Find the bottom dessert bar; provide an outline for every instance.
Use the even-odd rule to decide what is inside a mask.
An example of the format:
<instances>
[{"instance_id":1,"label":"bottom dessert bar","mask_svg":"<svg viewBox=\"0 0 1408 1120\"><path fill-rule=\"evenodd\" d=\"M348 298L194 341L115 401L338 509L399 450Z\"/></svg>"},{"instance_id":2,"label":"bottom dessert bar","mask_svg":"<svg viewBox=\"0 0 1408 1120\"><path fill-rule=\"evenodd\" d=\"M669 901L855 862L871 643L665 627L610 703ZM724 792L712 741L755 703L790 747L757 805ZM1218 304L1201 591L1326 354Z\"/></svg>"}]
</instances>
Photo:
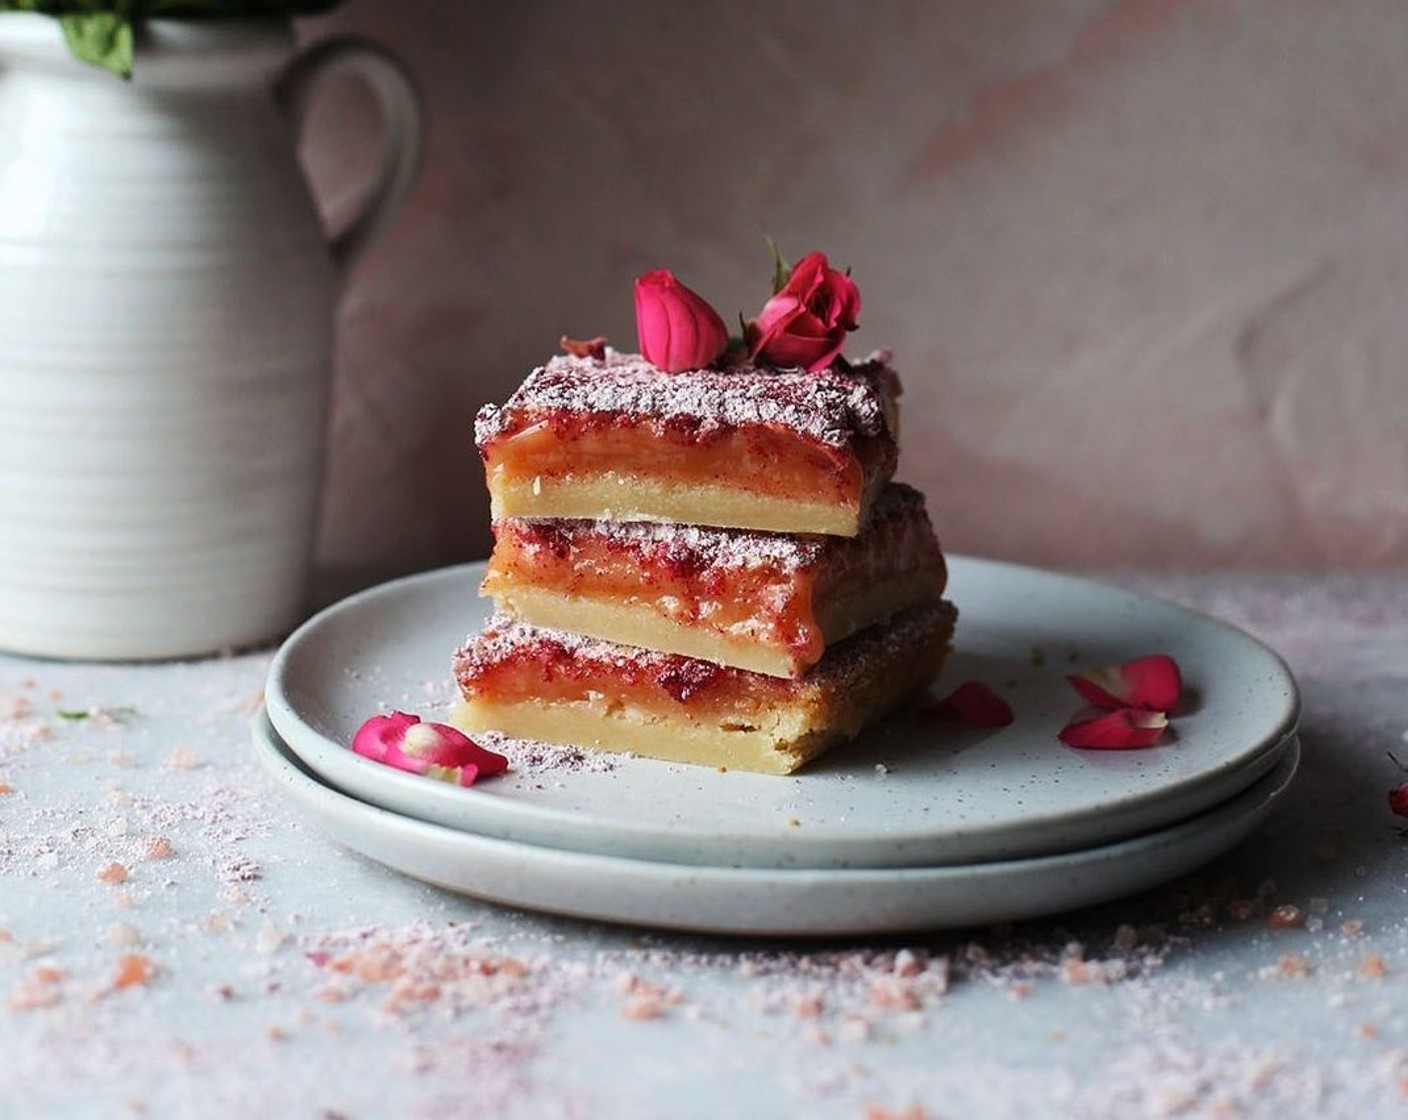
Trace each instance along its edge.
<instances>
[{"instance_id":1,"label":"bottom dessert bar","mask_svg":"<svg viewBox=\"0 0 1408 1120\"><path fill-rule=\"evenodd\" d=\"M454 656L454 670L463 700L454 721L469 734L491 730L513 737L677 761L776 774L790 773L826 750L850 738L934 681L949 653L956 616L953 604L945 602L908 611L835 646L810 673L799 679L784 679L532 626L498 614Z\"/></svg>"}]
</instances>

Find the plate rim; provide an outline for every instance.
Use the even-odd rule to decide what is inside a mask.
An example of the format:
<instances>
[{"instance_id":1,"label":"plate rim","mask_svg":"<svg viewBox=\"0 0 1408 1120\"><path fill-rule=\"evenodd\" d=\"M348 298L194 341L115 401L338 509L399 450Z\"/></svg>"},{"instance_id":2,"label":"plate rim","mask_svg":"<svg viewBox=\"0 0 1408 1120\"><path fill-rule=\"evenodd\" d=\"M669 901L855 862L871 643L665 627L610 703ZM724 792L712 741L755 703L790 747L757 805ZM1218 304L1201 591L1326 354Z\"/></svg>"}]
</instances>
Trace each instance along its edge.
<instances>
[{"instance_id":1,"label":"plate rim","mask_svg":"<svg viewBox=\"0 0 1408 1120\"><path fill-rule=\"evenodd\" d=\"M291 751L323 780L361 800L373 800L395 812L417 816L437 824L516 841L609 854L623 843L637 850L658 845L661 827L522 801L482 797L474 789L443 788L363 759L304 719L288 694L289 663L303 642L336 617L362 610L366 604L411 591L428 592L461 581L472 587L483 573L485 561L473 561L401 576L366 588L320 610L289 635L270 662L264 700L274 727ZM952 568L1001 571L1010 577L1079 585L1085 592L1172 610L1239 642L1263 658L1285 685L1285 706L1275 727L1239 754L1152 790L1131 793L1099 809L1100 825L1086 824L1078 843L1101 842L1145 829L1151 806L1166 806L1161 823L1170 823L1209 807L1263 777L1297 729L1302 708L1298 684L1286 661L1270 646L1241 628L1199 610L1146 592L1116 587L1096 579L999 560L956 554L946 557ZM1005 860L1013 850L1037 855L1052 848L1030 838L1094 818L1094 807L1036 815L1007 843L1002 828L969 827L964 833L963 851L986 840ZM807 851L850 840L824 827L790 839L786 855L744 855L746 862L765 867L807 865ZM720 842L718 830L672 822L668 846L677 849ZM891 836L861 839L854 853L932 846L943 842L930 837L898 841ZM781 851L776 837L749 834L729 837L735 851ZM904 866L907 858L880 859L873 853L861 858L863 866ZM971 855L958 855L955 866L973 862ZM431 805L429 816L424 808L406 808L411 803ZM596 839L604 828L614 839ZM554 842L543 838L554 831L560 838ZM1173 808L1177 804L1193 804L1192 810ZM834 858L814 865L835 866ZM805 771L789 777L805 779Z\"/></svg>"},{"instance_id":2,"label":"plate rim","mask_svg":"<svg viewBox=\"0 0 1408 1120\"><path fill-rule=\"evenodd\" d=\"M467 897L529 911L631 926L735 936L829 937L962 928L993 922L1027 920L1096 905L1176 879L1231 849L1263 823L1294 782L1304 752L1297 735L1289 738L1286 751L1271 770L1246 788L1204 812L1161 828L1110 843L1049 855L957 865L864 868L778 868L687 865L555 848L477 834L414 818L361 800L323 781L280 738L263 710L250 723L250 737L264 774L288 794L330 839L397 874ZM649 919L600 906L552 905L550 899L532 902L498 891L472 890L449 880L410 871L339 835L338 828L367 828L384 829L439 848L453 860L498 859L513 865L515 882L531 881L540 861L556 863L583 883L600 882L613 874L638 875L683 893L704 887L760 892L773 919ZM1099 878L1113 866L1171 853L1186 857L1170 859L1175 865L1105 893L1087 882L1074 905L1007 906L974 920L950 921L937 913L892 924L867 922L861 891L884 889L897 893L938 888L990 893L995 878L1046 877L1072 887L1076 874ZM862 918L852 922L788 924L792 903L832 892Z\"/></svg>"}]
</instances>

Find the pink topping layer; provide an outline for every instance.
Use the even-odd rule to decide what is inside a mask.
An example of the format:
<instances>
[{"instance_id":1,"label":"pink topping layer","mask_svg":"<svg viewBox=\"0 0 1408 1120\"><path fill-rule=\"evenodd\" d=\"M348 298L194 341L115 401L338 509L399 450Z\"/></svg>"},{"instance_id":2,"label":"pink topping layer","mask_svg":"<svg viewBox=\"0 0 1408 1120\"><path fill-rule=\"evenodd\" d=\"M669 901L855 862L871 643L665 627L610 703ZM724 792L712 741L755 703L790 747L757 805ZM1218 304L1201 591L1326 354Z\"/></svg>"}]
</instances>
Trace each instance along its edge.
<instances>
[{"instance_id":1,"label":"pink topping layer","mask_svg":"<svg viewBox=\"0 0 1408 1120\"><path fill-rule=\"evenodd\" d=\"M898 377L888 365L889 355L881 350L856 366L814 373L750 365L665 373L639 355L625 354L608 349L603 359L558 356L533 371L503 406L487 405L478 413L475 426L476 444L481 448L498 436L517 429L544 413L562 412L634 417L695 425L702 432L749 426L782 427L829 446L844 447L857 437L894 433L895 398L899 395Z\"/></svg>"},{"instance_id":2,"label":"pink topping layer","mask_svg":"<svg viewBox=\"0 0 1408 1120\"><path fill-rule=\"evenodd\" d=\"M712 568L748 570L767 565L789 574L819 565L830 555L862 549L880 536L880 528L892 521L911 518L923 513L924 495L906 484L890 483L877 499L868 528L859 538L845 538L816 534L789 534L666 523L575 520L531 521L532 532L550 545L570 550L573 540L590 535L677 569L694 571Z\"/></svg>"},{"instance_id":3,"label":"pink topping layer","mask_svg":"<svg viewBox=\"0 0 1408 1120\"><path fill-rule=\"evenodd\" d=\"M454 675L464 685L500 664L529 659L547 667L556 665L572 676L604 674L631 680L655 680L682 704L715 684L740 677L757 679L778 690L796 690L816 685L837 686L857 678L876 658L888 659L927 640L941 625L950 624L957 612L947 601L915 608L835 645L805 677L795 680L767 677L697 659L606 641L568 632L531 626L503 613L493 615L479 634L471 636L453 658Z\"/></svg>"}]
</instances>

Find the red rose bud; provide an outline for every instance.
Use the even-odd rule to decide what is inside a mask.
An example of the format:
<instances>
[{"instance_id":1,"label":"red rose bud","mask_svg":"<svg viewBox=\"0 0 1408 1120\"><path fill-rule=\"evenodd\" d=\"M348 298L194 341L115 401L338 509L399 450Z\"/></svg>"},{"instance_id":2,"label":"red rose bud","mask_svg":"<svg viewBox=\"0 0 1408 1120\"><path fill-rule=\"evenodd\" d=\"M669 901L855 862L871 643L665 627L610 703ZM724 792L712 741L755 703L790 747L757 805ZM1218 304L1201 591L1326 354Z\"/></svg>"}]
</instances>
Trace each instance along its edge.
<instances>
[{"instance_id":1,"label":"red rose bud","mask_svg":"<svg viewBox=\"0 0 1408 1120\"><path fill-rule=\"evenodd\" d=\"M705 300L677 280L669 269L658 269L640 276L635 283L636 316L640 350L647 360L666 372L679 372L711 365L724 352L728 341L727 329L721 317Z\"/></svg>"},{"instance_id":2,"label":"red rose bud","mask_svg":"<svg viewBox=\"0 0 1408 1120\"><path fill-rule=\"evenodd\" d=\"M1398 816L1408 818L1408 782L1391 790L1388 794L1388 803L1392 812Z\"/></svg>"},{"instance_id":3,"label":"red rose bud","mask_svg":"<svg viewBox=\"0 0 1408 1120\"><path fill-rule=\"evenodd\" d=\"M422 722L418 716L394 711L389 715L371 717L355 733L352 745L353 752L377 762L408 772L466 786L471 785L479 777L485 777L505 771L508 766L507 758L479 746L458 730L443 724Z\"/></svg>"},{"instance_id":4,"label":"red rose bud","mask_svg":"<svg viewBox=\"0 0 1408 1120\"><path fill-rule=\"evenodd\" d=\"M793 268L785 284L765 305L757 319L748 325L750 356L776 366L817 371L829 367L841 350L847 333L856 329L860 303L859 289L847 275L829 267L826 256L818 251L801 258Z\"/></svg>"}]
</instances>

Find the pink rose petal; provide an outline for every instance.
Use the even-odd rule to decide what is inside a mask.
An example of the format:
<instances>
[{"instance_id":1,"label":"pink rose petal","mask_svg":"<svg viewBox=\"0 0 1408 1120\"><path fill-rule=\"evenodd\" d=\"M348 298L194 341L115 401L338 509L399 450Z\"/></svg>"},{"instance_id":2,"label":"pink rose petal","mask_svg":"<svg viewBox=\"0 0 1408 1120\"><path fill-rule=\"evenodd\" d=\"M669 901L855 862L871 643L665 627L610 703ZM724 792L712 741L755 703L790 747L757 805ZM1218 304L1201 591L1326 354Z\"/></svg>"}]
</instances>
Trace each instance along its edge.
<instances>
[{"instance_id":1,"label":"pink rose petal","mask_svg":"<svg viewBox=\"0 0 1408 1120\"><path fill-rule=\"evenodd\" d=\"M351 746L355 753L400 770L465 786L471 785L479 778L504 772L508 767L508 758L481 747L458 730L445 724L422 722L418 716L394 711L389 715L370 717L356 733Z\"/></svg>"},{"instance_id":2,"label":"pink rose petal","mask_svg":"<svg viewBox=\"0 0 1408 1120\"><path fill-rule=\"evenodd\" d=\"M355 733L352 748L355 753L379 762L384 761L389 750L394 747L398 749L407 729L420 721L418 716L400 712L393 712L388 715L380 715L369 718Z\"/></svg>"},{"instance_id":3,"label":"pink rose petal","mask_svg":"<svg viewBox=\"0 0 1408 1120\"><path fill-rule=\"evenodd\" d=\"M1182 689L1181 672L1175 660L1167 655L1158 654L1139 658L1117 665L1094 668L1067 678L1072 687L1089 703L1110 711L1133 708L1167 713L1175 707Z\"/></svg>"},{"instance_id":4,"label":"pink rose petal","mask_svg":"<svg viewBox=\"0 0 1408 1120\"><path fill-rule=\"evenodd\" d=\"M1010 725L1015 719L1011 706L987 685L975 680L970 680L962 683L946 696L935 701L926 707L925 712L933 714L956 714L971 726L979 728L992 728Z\"/></svg>"},{"instance_id":5,"label":"pink rose petal","mask_svg":"<svg viewBox=\"0 0 1408 1120\"><path fill-rule=\"evenodd\" d=\"M1168 718L1161 712L1152 712L1126 708L1089 718L1074 720L1060 731L1058 738L1064 745L1082 749L1115 750L1144 748L1153 745L1162 735L1168 724Z\"/></svg>"},{"instance_id":6,"label":"pink rose petal","mask_svg":"<svg viewBox=\"0 0 1408 1120\"><path fill-rule=\"evenodd\" d=\"M599 361L604 359L608 341L606 336L598 336L584 340L562 335L559 344L560 348L572 356L579 358L589 358Z\"/></svg>"}]
</instances>

